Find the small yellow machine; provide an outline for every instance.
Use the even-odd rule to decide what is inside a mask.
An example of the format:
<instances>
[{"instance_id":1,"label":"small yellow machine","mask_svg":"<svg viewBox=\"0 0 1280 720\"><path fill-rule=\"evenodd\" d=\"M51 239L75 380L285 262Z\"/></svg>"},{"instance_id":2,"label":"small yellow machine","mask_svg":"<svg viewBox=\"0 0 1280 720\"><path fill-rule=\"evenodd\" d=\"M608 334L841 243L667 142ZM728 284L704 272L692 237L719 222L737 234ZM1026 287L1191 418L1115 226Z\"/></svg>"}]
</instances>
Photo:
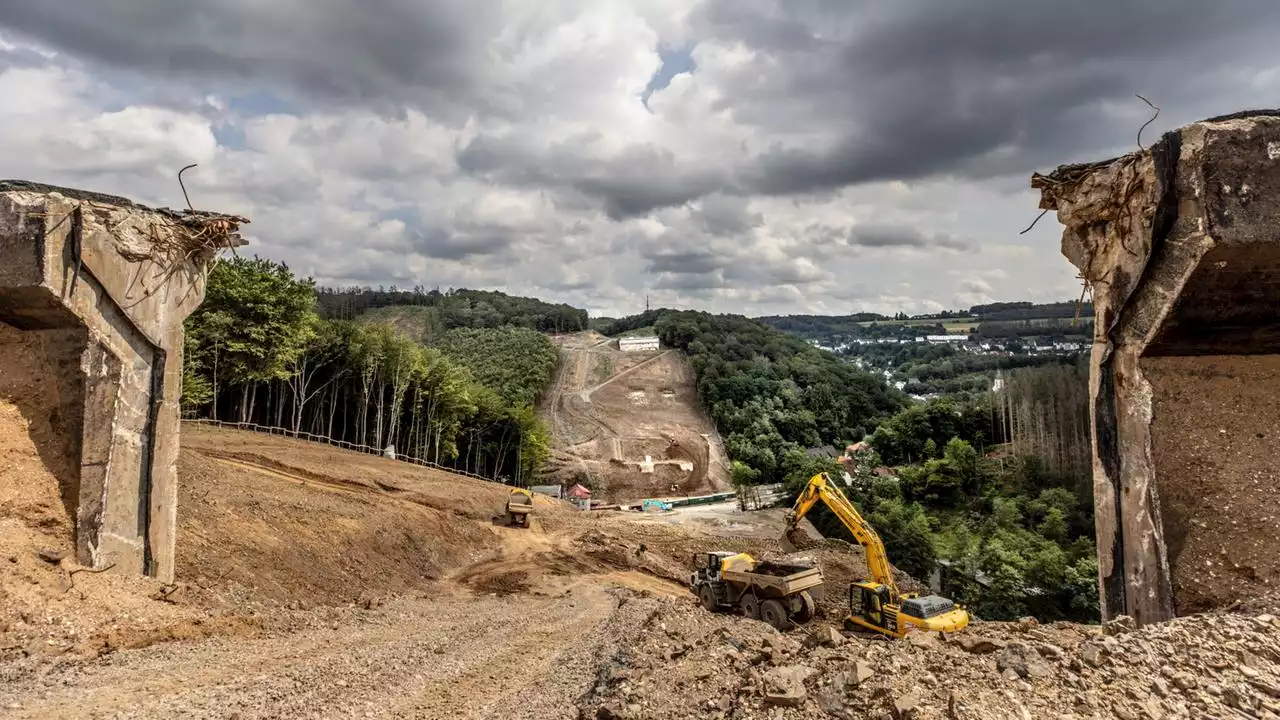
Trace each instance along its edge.
<instances>
[{"instance_id":1,"label":"small yellow machine","mask_svg":"<svg viewBox=\"0 0 1280 720\"><path fill-rule=\"evenodd\" d=\"M506 514L507 525L528 528L533 512L533 497L531 491L523 488L513 488L508 497L505 510Z\"/></svg>"},{"instance_id":2,"label":"small yellow machine","mask_svg":"<svg viewBox=\"0 0 1280 720\"><path fill-rule=\"evenodd\" d=\"M914 593L900 593L892 576L892 570L882 542L875 531L862 517L854 506L825 472L813 476L788 515L788 527L782 543L788 545L787 536L797 529L797 523L820 501L824 502L865 550L870 579L850 584L849 593L849 613L845 620L846 630L867 629L900 639L913 629L955 632L969 625L969 613L949 599L934 595L921 597Z\"/></svg>"}]
</instances>

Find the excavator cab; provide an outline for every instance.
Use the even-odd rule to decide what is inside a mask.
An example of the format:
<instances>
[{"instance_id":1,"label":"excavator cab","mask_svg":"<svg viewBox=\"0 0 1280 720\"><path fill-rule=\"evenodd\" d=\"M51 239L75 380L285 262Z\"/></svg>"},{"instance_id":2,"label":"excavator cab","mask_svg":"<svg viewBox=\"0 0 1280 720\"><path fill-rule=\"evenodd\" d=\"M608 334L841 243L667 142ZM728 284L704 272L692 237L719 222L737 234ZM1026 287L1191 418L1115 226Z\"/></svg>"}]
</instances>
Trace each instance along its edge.
<instances>
[{"instance_id":1,"label":"excavator cab","mask_svg":"<svg viewBox=\"0 0 1280 720\"><path fill-rule=\"evenodd\" d=\"M888 586L873 582L858 582L850 584L849 593L849 614L845 622L846 630L856 630L861 626L884 632L897 634L897 612L887 612L892 604L892 598Z\"/></svg>"}]
</instances>

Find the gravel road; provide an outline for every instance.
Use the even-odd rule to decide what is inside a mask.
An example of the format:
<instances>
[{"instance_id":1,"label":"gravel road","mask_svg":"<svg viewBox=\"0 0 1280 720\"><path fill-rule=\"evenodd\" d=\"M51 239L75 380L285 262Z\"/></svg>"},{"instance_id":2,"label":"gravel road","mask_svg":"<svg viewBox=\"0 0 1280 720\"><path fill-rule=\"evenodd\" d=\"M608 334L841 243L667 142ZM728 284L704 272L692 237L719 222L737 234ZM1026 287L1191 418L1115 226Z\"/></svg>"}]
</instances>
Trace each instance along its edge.
<instances>
[{"instance_id":1,"label":"gravel road","mask_svg":"<svg viewBox=\"0 0 1280 720\"><path fill-rule=\"evenodd\" d=\"M177 643L114 653L92 661L46 665L0 678L0 718L131 718L178 717L201 718L577 718L574 702L593 682L598 628L613 615L619 603L616 593L599 586L582 584L567 588L562 596L458 597L398 600L373 610L317 609L298 632L246 639L219 638L193 644Z\"/></svg>"}]
</instances>

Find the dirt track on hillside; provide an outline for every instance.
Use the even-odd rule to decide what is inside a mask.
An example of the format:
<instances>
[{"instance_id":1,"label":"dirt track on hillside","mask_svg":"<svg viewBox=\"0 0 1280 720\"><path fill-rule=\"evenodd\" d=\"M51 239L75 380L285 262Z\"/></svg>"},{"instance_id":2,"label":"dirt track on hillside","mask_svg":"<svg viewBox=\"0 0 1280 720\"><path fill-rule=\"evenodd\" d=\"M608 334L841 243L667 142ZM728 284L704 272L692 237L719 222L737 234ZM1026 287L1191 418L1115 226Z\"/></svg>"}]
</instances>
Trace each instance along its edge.
<instances>
[{"instance_id":1,"label":"dirt track on hillside","mask_svg":"<svg viewBox=\"0 0 1280 720\"><path fill-rule=\"evenodd\" d=\"M694 495L728 488L727 460L714 427L699 405L692 371L678 351L620 353L614 341L591 331L558 337L562 362L554 384L545 397L540 411L552 430L553 452L544 474L546 481L567 484L580 482L594 487L595 498L613 502L677 495ZM654 466L643 472L641 465L647 455Z\"/></svg>"}]
</instances>

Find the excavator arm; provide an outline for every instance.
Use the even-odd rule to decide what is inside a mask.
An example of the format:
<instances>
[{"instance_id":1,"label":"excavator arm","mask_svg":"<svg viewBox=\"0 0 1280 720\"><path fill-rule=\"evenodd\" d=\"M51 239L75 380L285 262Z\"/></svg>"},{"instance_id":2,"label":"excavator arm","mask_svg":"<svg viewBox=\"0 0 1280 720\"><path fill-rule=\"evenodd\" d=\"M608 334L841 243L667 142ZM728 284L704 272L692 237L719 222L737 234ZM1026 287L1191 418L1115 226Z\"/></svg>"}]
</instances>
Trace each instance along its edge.
<instances>
[{"instance_id":1,"label":"excavator arm","mask_svg":"<svg viewBox=\"0 0 1280 720\"><path fill-rule=\"evenodd\" d=\"M836 515L857 541L865 550L868 569L873 580L888 587L895 600L899 595L883 543L875 531L863 518L854 506L825 472L813 476L798 498L788 518L788 531L792 530L820 500Z\"/></svg>"}]
</instances>

